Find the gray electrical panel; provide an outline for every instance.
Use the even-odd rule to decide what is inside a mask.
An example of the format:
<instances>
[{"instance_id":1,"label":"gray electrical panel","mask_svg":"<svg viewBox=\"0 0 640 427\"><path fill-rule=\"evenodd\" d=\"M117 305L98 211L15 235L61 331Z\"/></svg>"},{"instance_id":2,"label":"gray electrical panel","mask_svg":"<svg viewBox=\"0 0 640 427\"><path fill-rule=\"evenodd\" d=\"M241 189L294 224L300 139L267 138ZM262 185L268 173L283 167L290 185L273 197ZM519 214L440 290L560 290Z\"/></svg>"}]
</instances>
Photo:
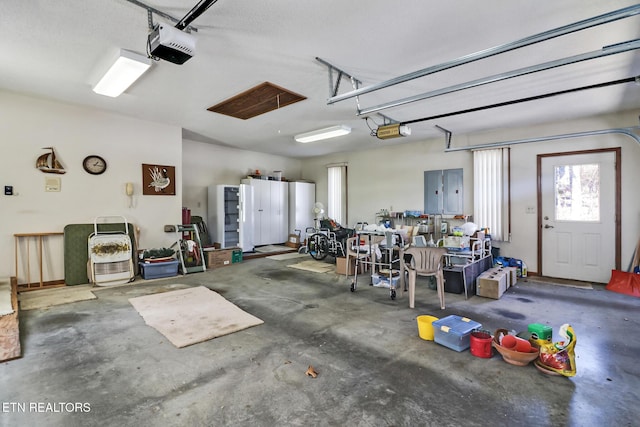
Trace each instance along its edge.
<instances>
[{"instance_id":1,"label":"gray electrical panel","mask_svg":"<svg viewBox=\"0 0 640 427\"><path fill-rule=\"evenodd\" d=\"M436 170L424 172L424 212L428 214L459 215L463 215L463 168L458 169Z\"/></svg>"}]
</instances>

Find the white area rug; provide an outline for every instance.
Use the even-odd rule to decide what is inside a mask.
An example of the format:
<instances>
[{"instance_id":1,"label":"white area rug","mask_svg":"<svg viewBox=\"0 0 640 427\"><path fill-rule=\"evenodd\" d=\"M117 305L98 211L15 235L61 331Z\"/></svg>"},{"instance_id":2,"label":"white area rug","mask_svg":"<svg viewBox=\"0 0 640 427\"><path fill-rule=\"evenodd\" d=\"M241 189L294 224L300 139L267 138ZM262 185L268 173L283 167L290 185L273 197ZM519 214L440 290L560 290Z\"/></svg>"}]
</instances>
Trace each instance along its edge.
<instances>
[{"instance_id":1,"label":"white area rug","mask_svg":"<svg viewBox=\"0 0 640 427\"><path fill-rule=\"evenodd\" d=\"M264 245L266 246L255 247L253 251L261 253L280 252L284 252L295 251L295 249L287 246L281 245Z\"/></svg>"},{"instance_id":2,"label":"white area rug","mask_svg":"<svg viewBox=\"0 0 640 427\"><path fill-rule=\"evenodd\" d=\"M145 323L158 331L177 347L181 348L235 332L264 323L262 320L244 311L217 293L203 286L132 298L128 300L143 318Z\"/></svg>"},{"instance_id":3,"label":"white area rug","mask_svg":"<svg viewBox=\"0 0 640 427\"><path fill-rule=\"evenodd\" d=\"M76 285L43 290L39 290L19 293L19 306L21 310L27 310L40 309L58 305L81 301L96 299L96 295L91 292L93 285Z\"/></svg>"},{"instance_id":4,"label":"white area rug","mask_svg":"<svg viewBox=\"0 0 640 427\"><path fill-rule=\"evenodd\" d=\"M289 253L285 254L273 255L266 257L268 259L277 260L279 261L292 259L299 258L308 258L311 256L308 254L301 254L296 252L294 253Z\"/></svg>"},{"instance_id":5,"label":"white area rug","mask_svg":"<svg viewBox=\"0 0 640 427\"><path fill-rule=\"evenodd\" d=\"M302 270L315 272L320 273L324 273L335 272L335 265L331 264L321 261L311 260L307 260L309 261L304 261L300 263L288 265L288 267Z\"/></svg>"}]
</instances>

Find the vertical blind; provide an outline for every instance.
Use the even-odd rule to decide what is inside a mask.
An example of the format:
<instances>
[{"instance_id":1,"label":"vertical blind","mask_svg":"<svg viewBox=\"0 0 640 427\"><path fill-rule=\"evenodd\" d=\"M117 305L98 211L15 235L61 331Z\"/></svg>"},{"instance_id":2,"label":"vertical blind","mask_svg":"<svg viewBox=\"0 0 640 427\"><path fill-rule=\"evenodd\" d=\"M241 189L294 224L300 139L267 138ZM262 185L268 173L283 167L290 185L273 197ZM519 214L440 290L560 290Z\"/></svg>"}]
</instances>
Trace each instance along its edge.
<instances>
[{"instance_id":1,"label":"vertical blind","mask_svg":"<svg viewBox=\"0 0 640 427\"><path fill-rule=\"evenodd\" d=\"M507 215L507 201L508 183L507 179L508 163L508 158L505 148L474 151L474 222L480 227L488 227L493 241L508 241Z\"/></svg>"},{"instance_id":2,"label":"vertical blind","mask_svg":"<svg viewBox=\"0 0 640 427\"><path fill-rule=\"evenodd\" d=\"M338 166L328 166L328 200L327 213L329 218L334 219L337 223L345 224L346 217L345 219L346 187L346 165L342 165Z\"/></svg>"}]
</instances>

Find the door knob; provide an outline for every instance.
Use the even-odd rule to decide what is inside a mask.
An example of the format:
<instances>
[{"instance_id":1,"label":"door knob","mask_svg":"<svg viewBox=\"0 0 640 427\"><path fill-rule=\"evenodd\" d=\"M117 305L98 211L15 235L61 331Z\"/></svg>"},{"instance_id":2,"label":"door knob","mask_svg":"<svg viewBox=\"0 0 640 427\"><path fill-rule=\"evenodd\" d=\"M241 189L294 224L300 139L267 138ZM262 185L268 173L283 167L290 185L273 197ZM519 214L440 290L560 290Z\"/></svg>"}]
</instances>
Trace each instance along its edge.
<instances>
[{"instance_id":1,"label":"door knob","mask_svg":"<svg viewBox=\"0 0 640 427\"><path fill-rule=\"evenodd\" d=\"M555 227L548 224L545 224L544 228L546 229L553 228Z\"/></svg>"}]
</instances>

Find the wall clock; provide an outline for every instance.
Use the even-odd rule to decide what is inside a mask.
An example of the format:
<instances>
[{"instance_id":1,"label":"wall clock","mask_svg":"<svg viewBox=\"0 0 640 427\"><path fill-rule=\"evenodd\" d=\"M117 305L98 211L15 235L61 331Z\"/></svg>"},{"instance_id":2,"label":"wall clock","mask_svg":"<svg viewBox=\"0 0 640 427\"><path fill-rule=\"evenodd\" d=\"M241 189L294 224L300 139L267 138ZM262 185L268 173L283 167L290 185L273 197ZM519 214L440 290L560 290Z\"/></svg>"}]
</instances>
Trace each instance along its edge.
<instances>
[{"instance_id":1,"label":"wall clock","mask_svg":"<svg viewBox=\"0 0 640 427\"><path fill-rule=\"evenodd\" d=\"M86 172L90 174L97 175L104 173L107 167L107 163L102 157L95 155L88 155L83 161L83 167Z\"/></svg>"}]
</instances>

